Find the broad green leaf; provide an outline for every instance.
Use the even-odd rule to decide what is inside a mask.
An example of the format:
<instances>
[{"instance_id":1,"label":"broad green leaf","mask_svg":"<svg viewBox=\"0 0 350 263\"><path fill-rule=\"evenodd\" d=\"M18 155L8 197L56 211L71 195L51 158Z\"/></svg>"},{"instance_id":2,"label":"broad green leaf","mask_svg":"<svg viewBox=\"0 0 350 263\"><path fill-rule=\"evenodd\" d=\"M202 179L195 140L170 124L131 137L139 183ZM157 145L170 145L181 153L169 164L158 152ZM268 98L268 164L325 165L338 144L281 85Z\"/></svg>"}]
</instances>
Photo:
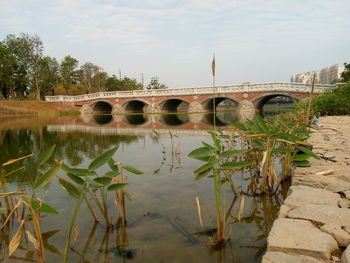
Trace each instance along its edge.
<instances>
[{"instance_id":1,"label":"broad green leaf","mask_svg":"<svg viewBox=\"0 0 350 263\"><path fill-rule=\"evenodd\" d=\"M249 151L250 150L227 150L229 151L225 151L220 154L221 157L225 157L238 156L243 154Z\"/></svg>"},{"instance_id":2,"label":"broad green leaf","mask_svg":"<svg viewBox=\"0 0 350 263\"><path fill-rule=\"evenodd\" d=\"M211 155L213 151L208 147L199 147L188 154L189 157L197 159L199 157L206 157Z\"/></svg>"},{"instance_id":3,"label":"broad green leaf","mask_svg":"<svg viewBox=\"0 0 350 263\"><path fill-rule=\"evenodd\" d=\"M143 174L143 172L132 166L128 165L124 165L123 167L122 165L122 168L132 173L137 174Z\"/></svg>"},{"instance_id":4,"label":"broad green leaf","mask_svg":"<svg viewBox=\"0 0 350 263\"><path fill-rule=\"evenodd\" d=\"M303 160L305 161L294 161L293 163L298 166L305 167L307 167L311 165L309 161L307 160Z\"/></svg>"},{"instance_id":5,"label":"broad green leaf","mask_svg":"<svg viewBox=\"0 0 350 263\"><path fill-rule=\"evenodd\" d=\"M208 133L211 134L212 139L214 143L216 150L220 152L221 150L221 143L219 139L217 138L217 134L215 132L211 131Z\"/></svg>"},{"instance_id":6,"label":"broad green leaf","mask_svg":"<svg viewBox=\"0 0 350 263\"><path fill-rule=\"evenodd\" d=\"M39 188L43 187L51 181L54 176L55 176L59 169L62 163L63 162L57 162L56 164L45 173L44 174L39 176L37 179L35 186L35 188Z\"/></svg>"},{"instance_id":7,"label":"broad green leaf","mask_svg":"<svg viewBox=\"0 0 350 263\"><path fill-rule=\"evenodd\" d=\"M61 178L58 178L59 183L63 188L68 193L75 198L80 198L81 193L80 192L78 188L69 182Z\"/></svg>"},{"instance_id":8,"label":"broad green leaf","mask_svg":"<svg viewBox=\"0 0 350 263\"><path fill-rule=\"evenodd\" d=\"M68 172L79 176L89 176L96 175L96 173L95 171L91 171L87 169L75 168L71 168L64 164L63 163L62 168L63 170L68 173Z\"/></svg>"},{"instance_id":9,"label":"broad green leaf","mask_svg":"<svg viewBox=\"0 0 350 263\"><path fill-rule=\"evenodd\" d=\"M307 154L298 154L293 157L293 161L303 161L309 159L311 156Z\"/></svg>"},{"instance_id":10,"label":"broad green leaf","mask_svg":"<svg viewBox=\"0 0 350 263\"><path fill-rule=\"evenodd\" d=\"M192 173L194 175L199 174L207 170L208 169L212 168L213 166L213 164L211 163L207 163L197 169Z\"/></svg>"},{"instance_id":11,"label":"broad green leaf","mask_svg":"<svg viewBox=\"0 0 350 263\"><path fill-rule=\"evenodd\" d=\"M115 177L119 174L114 171L109 171L105 173L105 176L110 177Z\"/></svg>"},{"instance_id":12,"label":"broad green leaf","mask_svg":"<svg viewBox=\"0 0 350 263\"><path fill-rule=\"evenodd\" d=\"M56 145L51 146L47 151L46 151L39 156L39 166L43 165L46 161L47 162L53 153L55 149Z\"/></svg>"},{"instance_id":13,"label":"broad green leaf","mask_svg":"<svg viewBox=\"0 0 350 263\"><path fill-rule=\"evenodd\" d=\"M99 156L94 160L91 162L88 168L90 170L95 170L109 161L113 156L117 150L119 146L116 147L104 153Z\"/></svg>"},{"instance_id":14,"label":"broad green leaf","mask_svg":"<svg viewBox=\"0 0 350 263\"><path fill-rule=\"evenodd\" d=\"M194 181L197 181L208 175L212 168L208 168L208 169L200 173L195 177Z\"/></svg>"},{"instance_id":15,"label":"broad green leaf","mask_svg":"<svg viewBox=\"0 0 350 263\"><path fill-rule=\"evenodd\" d=\"M252 165L252 163L250 162L228 162L224 163L221 167L223 169L238 169Z\"/></svg>"},{"instance_id":16,"label":"broad green leaf","mask_svg":"<svg viewBox=\"0 0 350 263\"><path fill-rule=\"evenodd\" d=\"M202 140L202 144L207 147L213 150L215 150L215 148L211 145L203 141Z\"/></svg>"},{"instance_id":17,"label":"broad green leaf","mask_svg":"<svg viewBox=\"0 0 350 263\"><path fill-rule=\"evenodd\" d=\"M285 148L275 148L273 151L273 153L292 153L296 151L291 149Z\"/></svg>"},{"instance_id":18,"label":"broad green leaf","mask_svg":"<svg viewBox=\"0 0 350 263\"><path fill-rule=\"evenodd\" d=\"M31 203L33 208L36 209L40 209L38 210L45 213L54 214L58 214L58 211L52 207L41 201L37 200L32 200Z\"/></svg>"},{"instance_id":19,"label":"broad green leaf","mask_svg":"<svg viewBox=\"0 0 350 263\"><path fill-rule=\"evenodd\" d=\"M299 148L298 149L311 156L312 157L317 159L319 160L323 159L321 157L312 151L302 146L299 145L295 147Z\"/></svg>"},{"instance_id":20,"label":"broad green leaf","mask_svg":"<svg viewBox=\"0 0 350 263\"><path fill-rule=\"evenodd\" d=\"M99 178L95 178L92 180L99 184L101 184L105 186L111 183L112 178L110 177L97 177Z\"/></svg>"},{"instance_id":21,"label":"broad green leaf","mask_svg":"<svg viewBox=\"0 0 350 263\"><path fill-rule=\"evenodd\" d=\"M209 161L211 157L212 156L204 156L206 157L201 157L193 158L204 162L209 162Z\"/></svg>"},{"instance_id":22,"label":"broad green leaf","mask_svg":"<svg viewBox=\"0 0 350 263\"><path fill-rule=\"evenodd\" d=\"M86 181L89 183L90 187L95 188L100 188L104 186L105 185L96 182L89 177L88 178L87 176Z\"/></svg>"},{"instance_id":23,"label":"broad green leaf","mask_svg":"<svg viewBox=\"0 0 350 263\"><path fill-rule=\"evenodd\" d=\"M107 191L114 191L122 188L128 184L126 183L120 183L118 184L111 184L111 185L107 187Z\"/></svg>"},{"instance_id":24,"label":"broad green leaf","mask_svg":"<svg viewBox=\"0 0 350 263\"><path fill-rule=\"evenodd\" d=\"M117 165L115 165L115 162L113 158L111 158L108 160L108 164L110 168L110 169L116 172L118 172L118 170L119 170Z\"/></svg>"},{"instance_id":25,"label":"broad green leaf","mask_svg":"<svg viewBox=\"0 0 350 263\"><path fill-rule=\"evenodd\" d=\"M68 171L67 175L71 180L80 185L83 185L84 184L84 180L82 179L78 176L69 172Z\"/></svg>"}]
</instances>

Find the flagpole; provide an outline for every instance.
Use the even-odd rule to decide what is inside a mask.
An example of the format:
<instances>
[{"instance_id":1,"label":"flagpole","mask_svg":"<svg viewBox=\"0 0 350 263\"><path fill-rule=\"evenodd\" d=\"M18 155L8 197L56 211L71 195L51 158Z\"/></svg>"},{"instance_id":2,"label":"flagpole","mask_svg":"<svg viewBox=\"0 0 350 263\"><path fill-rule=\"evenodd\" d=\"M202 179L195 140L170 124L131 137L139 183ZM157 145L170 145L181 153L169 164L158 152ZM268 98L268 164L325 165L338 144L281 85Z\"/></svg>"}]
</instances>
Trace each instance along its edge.
<instances>
[{"instance_id":1,"label":"flagpole","mask_svg":"<svg viewBox=\"0 0 350 263\"><path fill-rule=\"evenodd\" d=\"M213 83L213 90L214 94L213 103L213 118L214 130L216 127L216 113L215 96L216 96L215 81L215 53L213 55L212 67Z\"/></svg>"}]
</instances>

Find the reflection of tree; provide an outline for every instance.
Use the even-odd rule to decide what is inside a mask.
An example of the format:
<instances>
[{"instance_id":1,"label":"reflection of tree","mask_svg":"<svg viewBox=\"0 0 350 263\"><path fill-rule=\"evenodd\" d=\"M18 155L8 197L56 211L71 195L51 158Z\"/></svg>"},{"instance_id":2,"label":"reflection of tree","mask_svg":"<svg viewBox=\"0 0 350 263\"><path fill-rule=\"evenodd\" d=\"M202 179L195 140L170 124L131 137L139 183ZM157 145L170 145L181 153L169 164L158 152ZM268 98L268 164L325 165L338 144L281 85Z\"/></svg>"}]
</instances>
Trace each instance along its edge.
<instances>
[{"instance_id":1,"label":"reflection of tree","mask_svg":"<svg viewBox=\"0 0 350 263\"><path fill-rule=\"evenodd\" d=\"M56 148L52 159L62 160L73 166L77 166L81 164L85 158L92 159L109 149L121 143L129 143L138 139L136 136L120 136L118 135L106 136L84 133L62 133L48 132L43 126L35 129L26 129L1 131L0 135L0 145L3 153L0 156L0 163L3 163L10 159L24 156L30 153L34 153L33 157L22 161L19 165L25 165L26 169L17 176L11 176L14 178L8 178L9 183L15 181L20 184L29 182L36 176L35 171L37 170L36 164L40 153L48 149L53 145L56 144Z\"/></svg>"}]
</instances>

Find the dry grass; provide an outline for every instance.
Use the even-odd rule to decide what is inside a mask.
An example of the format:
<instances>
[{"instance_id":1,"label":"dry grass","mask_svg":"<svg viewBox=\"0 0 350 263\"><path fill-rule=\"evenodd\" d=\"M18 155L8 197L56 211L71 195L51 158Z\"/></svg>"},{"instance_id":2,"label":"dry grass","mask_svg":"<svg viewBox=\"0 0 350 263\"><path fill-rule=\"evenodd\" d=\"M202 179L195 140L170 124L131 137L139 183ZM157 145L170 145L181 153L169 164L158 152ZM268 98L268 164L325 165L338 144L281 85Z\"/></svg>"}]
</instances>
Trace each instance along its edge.
<instances>
[{"instance_id":1,"label":"dry grass","mask_svg":"<svg viewBox=\"0 0 350 263\"><path fill-rule=\"evenodd\" d=\"M20 101L10 100L8 101L0 101L0 118L12 117L17 116L19 117L24 116L56 116L64 114L67 110L67 106L63 108L62 106L56 105L48 102L42 101ZM73 107L71 111L73 113Z\"/></svg>"}]
</instances>

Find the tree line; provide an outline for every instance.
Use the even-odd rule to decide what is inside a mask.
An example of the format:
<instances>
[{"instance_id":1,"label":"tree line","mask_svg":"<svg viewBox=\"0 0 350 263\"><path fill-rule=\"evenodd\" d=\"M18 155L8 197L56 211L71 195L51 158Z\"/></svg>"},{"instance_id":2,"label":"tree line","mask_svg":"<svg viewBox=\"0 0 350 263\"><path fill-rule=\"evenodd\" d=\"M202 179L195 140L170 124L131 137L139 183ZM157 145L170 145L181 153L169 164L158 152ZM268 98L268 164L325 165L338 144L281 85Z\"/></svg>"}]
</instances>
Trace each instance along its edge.
<instances>
[{"instance_id":1,"label":"tree line","mask_svg":"<svg viewBox=\"0 0 350 263\"><path fill-rule=\"evenodd\" d=\"M69 55L66 56L60 61L53 57L44 55L44 46L43 42L38 35L32 35L25 33L18 34L20 35L8 34L0 43L0 97L5 100L10 99L17 99L34 98L38 100L47 95L55 95L55 91L59 87L63 87L67 95L74 89L81 93L89 93L103 91L144 90L143 84L134 79L124 76L124 78L118 78L114 75L110 76L100 67L90 62L86 62L79 67L79 61L75 58ZM153 77L145 89L163 89L168 87L164 84L160 83L158 77Z\"/></svg>"}]
</instances>

